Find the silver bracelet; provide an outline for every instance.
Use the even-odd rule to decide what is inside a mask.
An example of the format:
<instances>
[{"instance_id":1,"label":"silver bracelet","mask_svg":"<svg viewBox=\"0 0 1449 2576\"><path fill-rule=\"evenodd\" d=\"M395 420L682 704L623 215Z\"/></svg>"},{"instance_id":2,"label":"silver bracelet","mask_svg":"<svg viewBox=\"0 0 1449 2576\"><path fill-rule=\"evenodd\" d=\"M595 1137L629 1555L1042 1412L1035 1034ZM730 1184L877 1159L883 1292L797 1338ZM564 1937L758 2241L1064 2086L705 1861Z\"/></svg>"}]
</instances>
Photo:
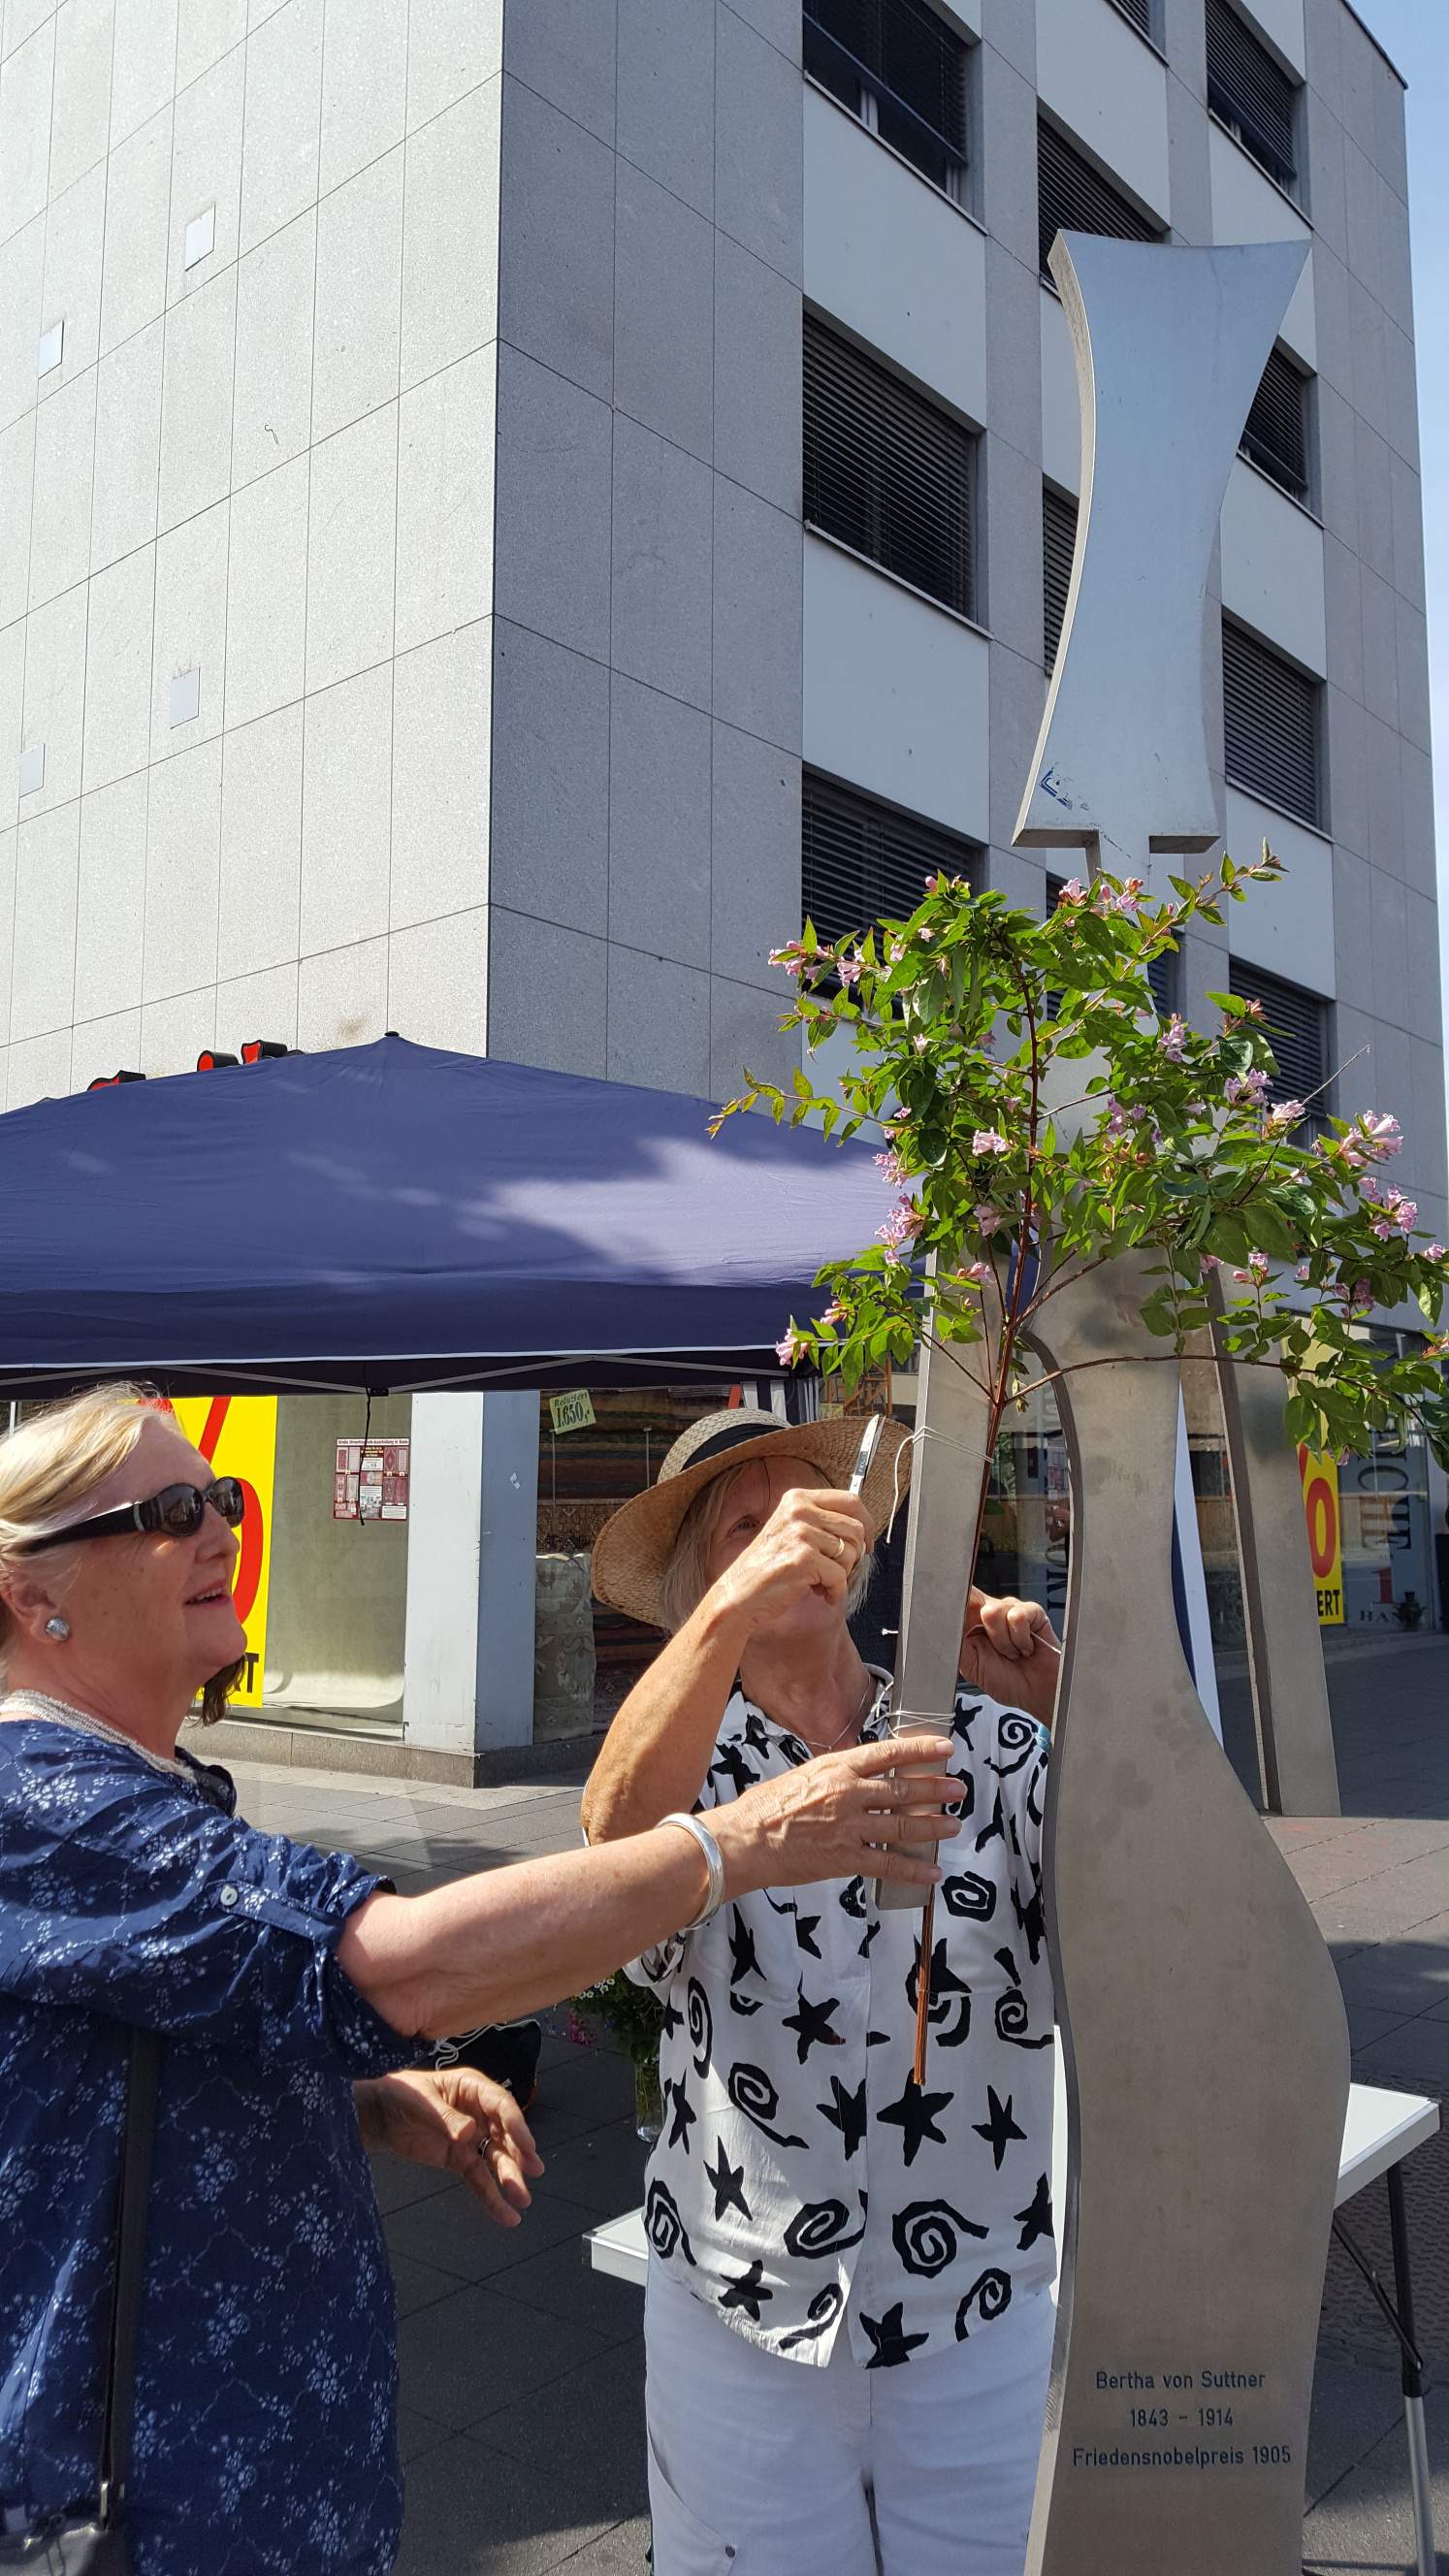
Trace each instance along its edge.
<instances>
[{"instance_id":1,"label":"silver bracelet","mask_svg":"<svg viewBox=\"0 0 1449 2576\"><path fill-rule=\"evenodd\" d=\"M672 1826L682 1829L695 1841L705 1860L708 1872L708 1886L705 1904L701 1912L689 1923L679 1927L681 1933L690 1933L706 1924L719 1909L724 1899L724 1862L714 1836L697 1816L680 1811L667 1814L658 1821L663 1826Z\"/></svg>"}]
</instances>

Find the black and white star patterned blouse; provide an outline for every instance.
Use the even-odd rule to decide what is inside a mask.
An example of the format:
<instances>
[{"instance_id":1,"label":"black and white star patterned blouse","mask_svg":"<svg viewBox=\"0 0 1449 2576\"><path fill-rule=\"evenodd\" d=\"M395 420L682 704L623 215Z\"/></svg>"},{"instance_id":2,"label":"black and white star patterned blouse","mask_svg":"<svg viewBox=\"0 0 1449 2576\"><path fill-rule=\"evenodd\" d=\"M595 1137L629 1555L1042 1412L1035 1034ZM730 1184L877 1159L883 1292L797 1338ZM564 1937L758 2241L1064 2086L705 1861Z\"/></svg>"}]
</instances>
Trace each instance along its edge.
<instances>
[{"instance_id":1,"label":"black and white star patterned blouse","mask_svg":"<svg viewBox=\"0 0 1449 2576\"><path fill-rule=\"evenodd\" d=\"M1047 2284L1055 2269L1050 2200L1053 2000L1042 1919L1040 1853L1046 1734L1032 1718L962 1688L947 1765L962 1781L962 1828L940 1853L946 1874L935 1895L928 2079L920 2092L912 2080L922 1914L876 1909L871 1881L752 1893L633 1964L629 1974L657 1991L665 2012L660 2064L665 2119L647 2171L646 2229L655 2257L744 2337L792 2359L823 2366L844 2320L854 2360L867 2368L898 2364L981 2330L1025 2290ZM811 1758L803 1741L774 1723L737 1688L726 1709L699 1807L704 1812ZM862 1736L887 1734L889 1680L885 1677Z\"/></svg>"}]
</instances>

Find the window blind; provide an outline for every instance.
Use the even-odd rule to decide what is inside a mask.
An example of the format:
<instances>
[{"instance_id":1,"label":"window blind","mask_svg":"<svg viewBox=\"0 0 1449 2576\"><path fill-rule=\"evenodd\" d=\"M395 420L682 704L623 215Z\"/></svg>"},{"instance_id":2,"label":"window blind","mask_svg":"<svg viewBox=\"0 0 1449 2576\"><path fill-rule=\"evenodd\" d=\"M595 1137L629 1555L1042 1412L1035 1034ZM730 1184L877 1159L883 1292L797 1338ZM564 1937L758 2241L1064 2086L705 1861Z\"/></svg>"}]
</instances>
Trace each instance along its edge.
<instances>
[{"instance_id":1,"label":"window blind","mask_svg":"<svg viewBox=\"0 0 1449 2576\"><path fill-rule=\"evenodd\" d=\"M1238 784L1314 824L1320 820L1319 685L1248 631L1224 618L1222 632L1226 771Z\"/></svg>"},{"instance_id":2,"label":"window blind","mask_svg":"<svg viewBox=\"0 0 1449 2576\"><path fill-rule=\"evenodd\" d=\"M1153 35L1151 12L1151 0L1116 0L1116 6L1150 39Z\"/></svg>"},{"instance_id":3,"label":"window blind","mask_svg":"<svg viewBox=\"0 0 1449 2576\"><path fill-rule=\"evenodd\" d=\"M1295 84L1227 0L1205 0L1208 106L1231 130L1244 147L1281 186L1291 190L1297 181L1295 134Z\"/></svg>"},{"instance_id":4,"label":"window blind","mask_svg":"<svg viewBox=\"0 0 1449 2576\"><path fill-rule=\"evenodd\" d=\"M1308 1103L1311 1116L1322 1116L1325 1105L1321 1092L1327 1076L1327 1006L1321 997L1262 970L1233 960L1230 965L1228 990L1237 997L1262 1003L1265 1032L1277 1058L1278 1072L1269 1081L1269 1097L1274 1100L1300 1099Z\"/></svg>"},{"instance_id":5,"label":"window blind","mask_svg":"<svg viewBox=\"0 0 1449 2576\"><path fill-rule=\"evenodd\" d=\"M1078 504L1046 484L1043 488L1044 628L1044 662L1048 674L1052 673L1058 651L1070 584L1078 519Z\"/></svg>"},{"instance_id":6,"label":"window blind","mask_svg":"<svg viewBox=\"0 0 1449 2576\"><path fill-rule=\"evenodd\" d=\"M1309 490L1307 410L1309 385L1301 372L1283 352L1273 350L1251 407L1241 442L1242 452L1296 499L1306 502Z\"/></svg>"},{"instance_id":7,"label":"window blind","mask_svg":"<svg viewBox=\"0 0 1449 2576\"><path fill-rule=\"evenodd\" d=\"M978 883L981 854L977 845L819 774L806 771L802 791L802 892L804 913L823 939L834 941L864 930L881 917L908 917L923 898L927 877L943 872Z\"/></svg>"},{"instance_id":8,"label":"window blind","mask_svg":"<svg viewBox=\"0 0 1449 2576\"><path fill-rule=\"evenodd\" d=\"M1040 267L1049 276L1049 254L1058 230L1071 229L1144 242L1160 238L1159 228L1142 215L1055 127L1040 119L1038 127L1038 195Z\"/></svg>"},{"instance_id":9,"label":"window blind","mask_svg":"<svg viewBox=\"0 0 1449 2576\"><path fill-rule=\"evenodd\" d=\"M807 314L803 330L804 513L806 520L953 609L974 615L976 442L972 434L853 345Z\"/></svg>"},{"instance_id":10,"label":"window blind","mask_svg":"<svg viewBox=\"0 0 1449 2576\"><path fill-rule=\"evenodd\" d=\"M885 140L938 185L956 194L967 159L966 45L924 0L803 0L803 58L806 71L853 113L865 115Z\"/></svg>"}]
</instances>

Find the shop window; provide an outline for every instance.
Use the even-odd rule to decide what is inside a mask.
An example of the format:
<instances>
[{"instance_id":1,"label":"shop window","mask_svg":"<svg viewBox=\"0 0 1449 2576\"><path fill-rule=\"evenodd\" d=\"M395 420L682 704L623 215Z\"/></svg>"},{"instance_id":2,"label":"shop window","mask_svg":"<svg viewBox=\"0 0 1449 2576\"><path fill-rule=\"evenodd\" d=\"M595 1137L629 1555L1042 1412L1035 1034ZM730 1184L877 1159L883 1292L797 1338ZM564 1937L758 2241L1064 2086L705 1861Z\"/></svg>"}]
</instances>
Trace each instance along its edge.
<instances>
[{"instance_id":1,"label":"shop window","mask_svg":"<svg viewBox=\"0 0 1449 2576\"><path fill-rule=\"evenodd\" d=\"M371 1445L409 1441L413 1399L405 1395L374 1397L370 1408L362 1395L299 1395L278 1399L263 1714L366 1732L395 1732L401 1728L409 1523L404 1517L338 1517L338 1443L368 1437Z\"/></svg>"},{"instance_id":2,"label":"shop window","mask_svg":"<svg viewBox=\"0 0 1449 2576\"><path fill-rule=\"evenodd\" d=\"M967 45L924 0L804 0L802 61L809 76L944 192L959 199L964 193L967 164Z\"/></svg>"},{"instance_id":3,"label":"shop window","mask_svg":"<svg viewBox=\"0 0 1449 2576\"><path fill-rule=\"evenodd\" d=\"M804 514L806 521L945 605L969 617L975 613L975 529L977 440L960 423L821 322L806 315L803 346Z\"/></svg>"}]
</instances>

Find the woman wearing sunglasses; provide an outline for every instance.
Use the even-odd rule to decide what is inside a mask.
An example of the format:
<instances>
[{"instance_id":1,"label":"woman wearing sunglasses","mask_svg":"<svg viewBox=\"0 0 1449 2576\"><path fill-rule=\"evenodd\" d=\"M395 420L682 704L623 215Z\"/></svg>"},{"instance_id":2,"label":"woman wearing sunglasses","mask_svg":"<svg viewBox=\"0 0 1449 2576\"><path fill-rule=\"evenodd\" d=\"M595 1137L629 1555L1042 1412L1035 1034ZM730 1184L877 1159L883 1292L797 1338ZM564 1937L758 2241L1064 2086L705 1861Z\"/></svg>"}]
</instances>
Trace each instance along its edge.
<instances>
[{"instance_id":1,"label":"woman wearing sunglasses","mask_svg":"<svg viewBox=\"0 0 1449 2576\"><path fill-rule=\"evenodd\" d=\"M219 1716L245 1639L230 1600L243 1498L135 1388L109 1388L52 1409L0 1441L0 2466L0 2566L25 2563L19 2537L51 2533L95 2504L124 2109L133 2032L158 2033L161 2049L124 2544L131 2576L384 2576L400 2533L392 2289L364 2146L374 2142L466 2174L491 2217L515 2226L541 2166L517 2106L476 2071L407 2072L420 2040L558 2000L746 1890L872 1871L914 1880L937 1874L898 1846L954 1829L942 1813L953 1788L930 1737L845 1754L745 1795L706 1824L681 1816L606 1849L528 1861L405 1900L355 1860L254 1831L238 1818L228 1775L177 1748L178 1730L197 1696Z\"/></svg>"}]
</instances>

